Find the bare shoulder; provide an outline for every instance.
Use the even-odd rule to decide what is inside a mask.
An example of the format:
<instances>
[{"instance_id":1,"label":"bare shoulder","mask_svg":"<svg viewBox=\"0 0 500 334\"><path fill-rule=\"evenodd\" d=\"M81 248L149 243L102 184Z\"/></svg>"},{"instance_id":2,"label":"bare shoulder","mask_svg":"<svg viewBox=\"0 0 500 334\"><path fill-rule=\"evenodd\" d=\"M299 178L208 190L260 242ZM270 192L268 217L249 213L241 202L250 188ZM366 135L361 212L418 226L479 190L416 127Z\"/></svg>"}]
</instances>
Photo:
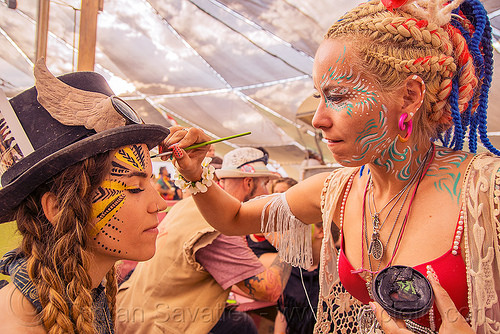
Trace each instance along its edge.
<instances>
[{"instance_id":1,"label":"bare shoulder","mask_svg":"<svg viewBox=\"0 0 500 334\"><path fill-rule=\"evenodd\" d=\"M453 201L458 203L460 197L462 184L470 162L475 155L471 153L462 151L455 151L451 149L437 146L434 160L429 169L426 175L433 184L434 189L439 193L448 197Z\"/></svg>"},{"instance_id":2,"label":"bare shoulder","mask_svg":"<svg viewBox=\"0 0 500 334\"><path fill-rule=\"evenodd\" d=\"M468 162L476 155L473 153L458 150L454 150L449 148L443 147L436 147L435 155L434 160L434 164L437 164L438 166L450 169L456 168L459 169L463 169L467 168Z\"/></svg>"},{"instance_id":3,"label":"bare shoulder","mask_svg":"<svg viewBox=\"0 0 500 334\"><path fill-rule=\"evenodd\" d=\"M46 332L39 320L35 309L31 304L12 283L11 283L0 290L0 332L5 333L41 334Z\"/></svg>"}]
</instances>

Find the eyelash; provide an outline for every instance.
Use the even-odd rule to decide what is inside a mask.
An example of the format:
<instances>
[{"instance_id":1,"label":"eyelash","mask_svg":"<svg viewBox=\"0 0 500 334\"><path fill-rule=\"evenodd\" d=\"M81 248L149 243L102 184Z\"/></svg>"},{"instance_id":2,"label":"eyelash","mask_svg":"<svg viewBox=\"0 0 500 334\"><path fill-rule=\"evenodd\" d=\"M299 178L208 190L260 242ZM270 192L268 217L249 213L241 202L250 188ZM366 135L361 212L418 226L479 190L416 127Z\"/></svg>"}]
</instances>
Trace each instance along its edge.
<instances>
[{"instance_id":1,"label":"eyelash","mask_svg":"<svg viewBox=\"0 0 500 334\"><path fill-rule=\"evenodd\" d=\"M133 194L136 194L141 192L145 190L144 189L138 188L132 188L127 190L129 191L129 192Z\"/></svg>"},{"instance_id":2,"label":"eyelash","mask_svg":"<svg viewBox=\"0 0 500 334\"><path fill-rule=\"evenodd\" d=\"M343 98L343 95L337 95L337 94L335 95L327 96L326 98L329 102L336 103L340 102ZM320 98L322 96L318 93L316 93L312 95L314 96L312 97L316 98Z\"/></svg>"}]
</instances>

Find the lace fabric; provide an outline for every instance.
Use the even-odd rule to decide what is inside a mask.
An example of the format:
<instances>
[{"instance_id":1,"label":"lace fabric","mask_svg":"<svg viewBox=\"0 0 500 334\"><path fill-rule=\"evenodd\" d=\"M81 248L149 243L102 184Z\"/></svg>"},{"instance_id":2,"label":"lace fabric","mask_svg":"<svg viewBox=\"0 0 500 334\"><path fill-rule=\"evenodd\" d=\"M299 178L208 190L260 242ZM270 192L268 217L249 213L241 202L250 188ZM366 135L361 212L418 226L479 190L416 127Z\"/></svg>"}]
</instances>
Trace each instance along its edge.
<instances>
[{"instance_id":1,"label":"lace fabric","mask_svg":"<svg viewBox=\"0 0 500 334\"><path fill-rule=\"evenodd\" d=\"M466 212L464 222L464 246L467 270L468 300L470 315L468 319L474 331L479 334L500 334L500 304L498 298L500 289L500 159L488 153L483 153L477 155L469 164L463 181L461 201ZM335 211L340 206L346 186L350 177L359 171L359 168L341 168L332 172L325 182L321 198L322 217L325 234L322 242L320 269L320 289L317 319L314 333L357 333L357 315L362 305L343 288L340 282L337 267L337 252L331 231ZM294 217L286 201L285 195L281 194L272 198L263 210L261 222L263 232L277 232L278 246L281 258L293 264L305 265L312 257L307 251L310 247L310 231L307 226ZM269 216L265 221L265 213L269 206Z\"/></svg>"},{"instance_id":2,"label":"lace fabric","mask_svg":"<svg viewBox=\"0 0 500 334\"><path fill-rule=\"evenodd\" d=\"M481 334L500 334L500 308L498 297L500 290L500 248L499 244L500 234L500 159L488 153L483 153L476 156L469 164L462 188L462 201L466 210L464 230L467 272L468 296L470 315L470 324L475 332ZM350 176L359 169L344 168L333 172L326 181L322 197L322 207L325 236L323 242L321 256L320 283L320 298L318 310L318 322L315 328L315 333L340 333L357 332L357 327L353 332L351 324L334 321L339 315L338 309L342 306L345 310L347 304L355 312L360 311L353 306L357 303L346 296L339 297L338 288L340 284L337 268L337 251L333 244L332 238L330 233L333 214L340 203L343 192Z\"/></svg>"},{"instance_id":3,"label":"lace fabric","mask_svg":"<svg viewBox=\"0 0 500 334\"><path fill-rule=\"evenodd\" d=\"M348 293L343 287L339 278L337 267L338 252L331 231L336 204L340 205L345 188L349 179L353 174L358 172L359 168L341 168L332 172L325 182L321 197L321 205L324 235L321 252L320 273L320 290L317 320L314 333L357 333L357 322L358 314L362 304Z\"/></svg>"},{"instance_id":4,"label":"lace fabric","mask_svg":"<svg viewBox=\"0 0 500 334\"><path fill-rule=\"evenodd\" d=\"M480 154L469 164L468 171L464 184L462 201L467 209L465 225L466 263L468 270L467 278L469 291L468 295L471 327L478 333L500 333L500 306L498 298L500 291L500 224L499 220L500 212L499 202L500 198L500 159L489 154Z\"/></svg>"}]
</instances>

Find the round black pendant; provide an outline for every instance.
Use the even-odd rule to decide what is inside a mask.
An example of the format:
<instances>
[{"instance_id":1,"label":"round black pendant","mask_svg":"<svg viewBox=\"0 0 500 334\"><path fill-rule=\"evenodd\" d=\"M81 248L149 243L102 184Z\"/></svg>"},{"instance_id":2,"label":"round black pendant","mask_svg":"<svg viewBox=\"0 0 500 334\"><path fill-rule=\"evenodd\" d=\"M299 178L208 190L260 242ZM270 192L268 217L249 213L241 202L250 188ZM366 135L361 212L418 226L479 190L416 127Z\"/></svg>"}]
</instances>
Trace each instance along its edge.
<instances>
[{"instance_id":1,"label":"round black pendant","mask_svg":"<svg viewBox=\"0 0 500 334\"><path fill-rule=\"evenodd\" d=\"M411 267L397 265L383 269L374 279L372 283L372 292L375 300L392 316L399 319L413 319L418 318L426 314L433 305L434 295L430 283L424 275Z\"/></svg>"}]
</instances>

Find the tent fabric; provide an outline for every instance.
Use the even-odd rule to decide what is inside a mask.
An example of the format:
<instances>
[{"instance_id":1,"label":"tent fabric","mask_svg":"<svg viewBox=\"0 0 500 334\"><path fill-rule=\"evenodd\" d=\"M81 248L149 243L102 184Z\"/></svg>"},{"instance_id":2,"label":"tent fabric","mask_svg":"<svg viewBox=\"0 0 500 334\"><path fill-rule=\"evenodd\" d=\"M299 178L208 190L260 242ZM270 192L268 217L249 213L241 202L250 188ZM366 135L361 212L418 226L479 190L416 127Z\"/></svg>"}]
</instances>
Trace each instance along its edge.
<instances>
[{"instance_id":1,"label":"tent fabric","mask_svg":"<svg viewBox=\"0 0 500 334\"><path fill-rule=\"evenodd\" d=\"M327 162L333 162L328 150L306 118L297 117L297 112L314 91L311 76L314 53L329 26L345 12L362 0L104 0L104 10L98 14L98 22L95 70L106 78L115 92L127 100L147 122L168 125L174 120L179 124L202 127L213 137L222 137L251 130L252 135L216 145L216 150L222 154L237 146L262 146L269 150L272 160L284 166L298 166L305 157L305 149L320 151ZM33 84L32 67L35 55L37 0L17 0L17 9L9 9L4 1L0 1L0 86L10 97ZM48 68L56 75L76 70L80 0L51 1L47 61ZM497 83L500 73L495 73L489 111L488 132L500 134L500 94ZM484 0L485 6L495 27L496 39L500 38L500 4L495 0ZM495 146L500 147L500 135L491 137Z\"/></svg>"}]
</instances>

